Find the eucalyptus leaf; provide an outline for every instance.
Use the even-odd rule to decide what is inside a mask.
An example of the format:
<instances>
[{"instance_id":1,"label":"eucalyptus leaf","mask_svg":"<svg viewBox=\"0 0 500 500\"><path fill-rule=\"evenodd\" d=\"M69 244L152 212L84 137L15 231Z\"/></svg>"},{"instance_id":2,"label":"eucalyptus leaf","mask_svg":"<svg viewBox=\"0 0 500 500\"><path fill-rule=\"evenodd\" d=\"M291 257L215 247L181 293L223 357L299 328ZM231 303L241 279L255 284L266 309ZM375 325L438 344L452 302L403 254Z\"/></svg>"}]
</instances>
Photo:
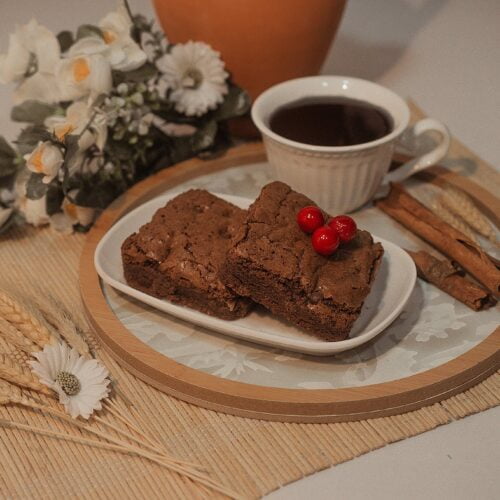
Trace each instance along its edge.
<instances>
[{"instance_id":1,"label":"eucalyptus leaf","mask_svg":"<svg viewBox=\"0 0 500 500\"><path fill-rule=\"evenodd\" d=\"M216 120L211 120L194 134L190 138L193 152L198 152L206 149L213 145L218 128Z\"/></svg>"},{"instance_id":2,"label":"eucalyptus leaf","mask_svg":"<svg viewBox=\"0 0 500 500\"><path fill-rule=\"evenodd\" d=\"M36 200L42 198L47 192L49 188L49 185L42 182L44 175L36 173L31 173L26 185L26 195L28 199Z\"/></svg>"},{"instance_id":3,"label":"eucalyptus leaf","mask_svg":"<svg viewBox=\"0 0 500 500\"><path fill-rule=\"evenodd\" d=\"M46 118L54 114L58 107L53 105L34 100L28 100L23 102L23 103L13 107L11 111L11 119L14 121L32 123L36 125L43 125Z\"/></svg>"},{"instance_id":4,"label":"eucalyptus leaf","mask_svg":"<svg viewBox=\"0 0 500 500\"><path fill-rule=\"evenodd\" d=\"M7 158L14 159L16 156L15 150L11 147L7 140L4 137L0 136L0 158Z\"/></svg>"},{"instance_id":5,"label":"eucalyptus leaf","mask_svg":"<svg viewBox=\"0 0 500 500\"><path fill-rule=\"evenodd\" d=\"M61 206L64 198L64 194L60 185L58 184L51 183L48 188L46 194L47 194L46 203L46 211L49 216L61 211Z\"/></svg>"},{"instance_id":6,"label":"eucalyptus leaf","mask_svg":"<svg viewBox=\"0 0 500 500\"><path fill-rule=\"evenodd\" d=\"M0 208L0 235L4 234L16 224L21 218L17 212L12 209L4 209Z\"/></svg>"},{"instance_id":7,"label":"eucalyptus leaf","mask_svg":"<svg viewBox=\"0 0 500 500\"><path fill-rule=\"evenodd\" d=\"M250 97L245 91L238 87L231 85L228 92L220 106L216 109L213 116L216 121L220 121L225 120L239 116L241 116L248 112L250 105Z\"/></svg>"},{"instance_id":8,"label":"eucalyptus leaf","mask_svg":"<svg viewBox=\"0 0 500 500\"><path fill-rule=\"evenodd\" d=\"M61 51L61 52L65 52L72 46L74 42L74 38L72 33L66 30L59 33L58 33L57 37Z\"/></svg>"},{"instance_id":9,"label":"eucalyptus leaf","mask_svg":"<svg viewBox=\"0 0 500 500\"><path fill-rule=\"evenodd\" d=\"M3 187L4 179L8 179L16 173L18 166L14 161L6 158L2 158L0 154L0 186Z\"/></svg>"},{"instance_id":10,"label":"eucalyptus leaf","mask_svg":"<svg viewBox=\"0 0 500 500\"><path fill-rule=\"evenodd\" d=\"M134 82L136 83L143 82L157 75L158 71L155 65L151 63L147 62L140 67L132 71L122 72L124 71L113 71L113 83L116 87L119 83L128 82Z\"/></svg>"},{"instance_id":11,"label":"eucalyptus leaf","mask_svg":"<svg viewBox=\"0 0 500 500\"><path fill-rule=\"evenodd\" d=\"M93 36L97 36L101 38L103 38L103 34L101 29L97 26L88 24L84 24L84 25L79 26L78 31L77 29L76 39L79 40L86 37Z\"/></svg>"},{"instance_id":12,"label":"eucalyptus leaf","mask_svg":"<svg viewBox=\"0 0 500 500\"><path fill-rule=\"evenodd\" d=\"M116 185L113 183L96 184L88 183L80 187L74 201L77 205L98 208L104 208L119 194L116 189Z\"/></svg>"},{"instance_id":13,"label":"eucalyptus leaf","mask_svg":"<svg viewBox=\"0 0 500 500\"><path fill-rule=\"evenodd\" d=\"M0 179L8 177L14 174L17 170L18 166L15 161L16 157L16 153L6 140L0 135Z\"/></svg>"},{"instance_id":14,"label":"eucalyptus leaf","mask_svg":"<svg viewBox=\"0 0 500 500\"><path fill-rule=\"evenodd\" d=\"M48 130L40 126L34 125L26 128L22 130L15 142L17 146L18 150L21 155L24 155L32 152L35 147L37 146L40 141L48 141L52 139L52 136Z\"/></svg>"}]
</instances>

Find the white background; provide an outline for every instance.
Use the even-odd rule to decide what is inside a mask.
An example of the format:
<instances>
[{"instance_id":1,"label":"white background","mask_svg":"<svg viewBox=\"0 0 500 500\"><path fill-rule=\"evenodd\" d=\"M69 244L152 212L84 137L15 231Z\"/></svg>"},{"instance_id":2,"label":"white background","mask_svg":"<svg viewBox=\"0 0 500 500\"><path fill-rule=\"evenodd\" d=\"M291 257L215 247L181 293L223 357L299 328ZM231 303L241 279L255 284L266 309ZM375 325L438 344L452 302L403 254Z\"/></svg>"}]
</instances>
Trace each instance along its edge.
<instances>
[{"instance_id":1,"label":"white background","mask_svg":"<svg viewBox=\"0 0 500 500\"><path fill-rule=\"evenodd\" d=\"M453 134L498 169L500 165L500 0L350 0L337 37L324 65L323 73L356 76L374 80L390 87L405 97L412 97L430 115L447 123ZM294 483L270 495L269 499L393 499L492 499L500 496L498 469L500 462L500 409L496 408L389 446ZM116 4L112 0L0 0L0 52L6 49L9 33L16 23L23 23L34 17L53 30L72 29L83 23L94 23ZM11 140L19 127L9 121L10 88L0 86L0 133ZM153 13L149 0L130 0L133 9L149 16Z\"/></svg>"}]
</instances>

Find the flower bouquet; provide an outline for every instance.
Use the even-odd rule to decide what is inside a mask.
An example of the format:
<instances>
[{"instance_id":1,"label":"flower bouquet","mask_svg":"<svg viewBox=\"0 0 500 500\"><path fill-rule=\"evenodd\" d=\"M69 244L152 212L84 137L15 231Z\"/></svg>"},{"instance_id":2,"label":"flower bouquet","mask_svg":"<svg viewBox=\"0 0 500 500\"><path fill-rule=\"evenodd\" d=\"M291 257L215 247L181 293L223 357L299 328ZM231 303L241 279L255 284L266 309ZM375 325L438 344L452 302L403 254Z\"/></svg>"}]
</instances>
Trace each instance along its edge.
<instances>
[{"instance_id":1,"label":"flower bouquet","mask_svg":"<svg viewBox=\"0 0 500 500\"><path fill-rule=\"evenodd\" d=\"M210 155L231 144L226 120L245 114L250 106L247 94L232 82L218 53L204 42L171 45L153 24L140 15L133 15L126 2L95 25L82 25L73 33L64 31L56 35L33 20L10 35L8 51L0 56L0 82L16 84L11 119L27 124L12 146L0 136L0 232L15 223L26 222L37 226L48 224L62 232L88 229L98 212L134 183L160 169L196 155Z\"/></svg>"}]
</instances>

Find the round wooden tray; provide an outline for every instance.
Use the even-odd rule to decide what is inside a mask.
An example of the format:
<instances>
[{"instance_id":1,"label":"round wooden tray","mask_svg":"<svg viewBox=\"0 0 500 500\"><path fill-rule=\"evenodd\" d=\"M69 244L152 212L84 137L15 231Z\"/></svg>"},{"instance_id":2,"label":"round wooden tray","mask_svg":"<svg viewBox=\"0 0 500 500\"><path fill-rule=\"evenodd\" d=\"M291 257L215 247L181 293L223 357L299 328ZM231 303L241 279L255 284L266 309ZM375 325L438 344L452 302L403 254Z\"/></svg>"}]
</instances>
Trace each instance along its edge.
<instances>
[{"instance_id":1,"label":"round wooden tray","mask_svg":"<svg viewBox=\"0 0 500 500\"><path fill-rule=\"evenodd\" d=\"M126 329L113 313L104 296L93 262L95 248L101 238L116 220L137 206L171 188L196 177L232 167L266 160L261 142L232 148L224 156L208 161L193 159L164 170L134 186L105 210L89 233L80 261L80 289L86 313L104 348L119 362L139 378L165 392L188 402L214 410L251 418L296 422L330 422L355 420L401 413L434 403L466 389L479 382L498 369L500 364L500 327L491 333L486 339L464 354L433 369L394 381L359 387L332 389L290 389L259 386L223 379L189 367L172 360L150 348Z\"/></svg>"}]
</instances>

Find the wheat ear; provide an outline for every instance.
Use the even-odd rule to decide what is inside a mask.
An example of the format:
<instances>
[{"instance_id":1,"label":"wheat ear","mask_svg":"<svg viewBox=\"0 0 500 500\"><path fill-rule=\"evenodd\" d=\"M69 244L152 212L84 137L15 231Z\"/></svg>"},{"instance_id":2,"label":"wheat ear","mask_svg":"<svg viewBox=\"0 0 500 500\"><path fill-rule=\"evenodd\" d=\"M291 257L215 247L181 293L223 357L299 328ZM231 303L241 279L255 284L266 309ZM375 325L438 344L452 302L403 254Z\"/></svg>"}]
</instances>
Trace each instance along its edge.
<instances>
[{"instance_id":1,"label":"wheat ear","mask_svg":"<svg viewBox=\"0 0 500 500\"><path fill-rule=\"evenodd\" d=\"M35 391L48 396L52 396L55 394L48 387L39 382L39 381L28 368L16 365L7 355L0 354L0 378L6 381L21 387Z\"/></svg>"},{"instance_id":2,"label":"wheat ear","mask_svg":"<svg viewBox=\"0 0 500 500\"><path fill-rule=\"evenodd\" d=\"M16 348L28 354L34 352L39 351L40 347L22 334L16 327L5 319L0 316L0 335L7 343Z\"/></svg>"},{"instance_id":3,"label":"wheat ear","mask_svg":"<svg viewBox=\"0 0 500 500\"><path fill-rule=\"evenodd\" d=\"M0 290L0 316L13 325L28 339L42 348L47 344L55 344L57 341L57 335L51 331L50 326L39 312L27 302L21 299L11 292L7 292Z\"/></svg>"},{"instance_id":4,"label":"wheat ear","mask_svg":"<svg viewBox=\"0 0 500 500\"><path fill-rule=\"evenodd\" d=\"M77 350L79 354L87 358L90 358L90 350L88 345L81 334L69 312L62 307L52 296L44 293L39 293L34 301L36 305L50 325L57 330L59 334L69 345Z\"/></svg>"},{"instance_id":5,"label":"wheat ear","mask_svg":"<svg viewBox=\"0 0 500 500\"><path fill-rule=\"evenodd\" d=\"M477 207L472 200L466 193L451 187L446 187L440 196L440 200L443 205L460 217L471 227L478 233L496 244L498 244L494 228L487 218Z\"/></svg>"},{"instance_id":6,"label":"wheat ear","mask_svg":"<svg viewBox=\"0 0 500 500\"><path fill-rule=\"evenodd\" d=\"M451 226L461 232L465 235L473 242L477 244L477 239L474 233L470 227L463 219L452 212L442 203L441 203L440 199L435 199L432 204L432 211L438 216Z\"/></svg>"},{"instance_id":7,"label":"wheat ear","mask_svg":"<svg viewBox=\"0 0 500 500\"><path fill-rule=\"evenodd\" d=\"M25 352L15 347L11 347L9 355L21 366L26 367L24 368L29 368L28 364L32 357Z\"/></svg>"}]
</instances>

